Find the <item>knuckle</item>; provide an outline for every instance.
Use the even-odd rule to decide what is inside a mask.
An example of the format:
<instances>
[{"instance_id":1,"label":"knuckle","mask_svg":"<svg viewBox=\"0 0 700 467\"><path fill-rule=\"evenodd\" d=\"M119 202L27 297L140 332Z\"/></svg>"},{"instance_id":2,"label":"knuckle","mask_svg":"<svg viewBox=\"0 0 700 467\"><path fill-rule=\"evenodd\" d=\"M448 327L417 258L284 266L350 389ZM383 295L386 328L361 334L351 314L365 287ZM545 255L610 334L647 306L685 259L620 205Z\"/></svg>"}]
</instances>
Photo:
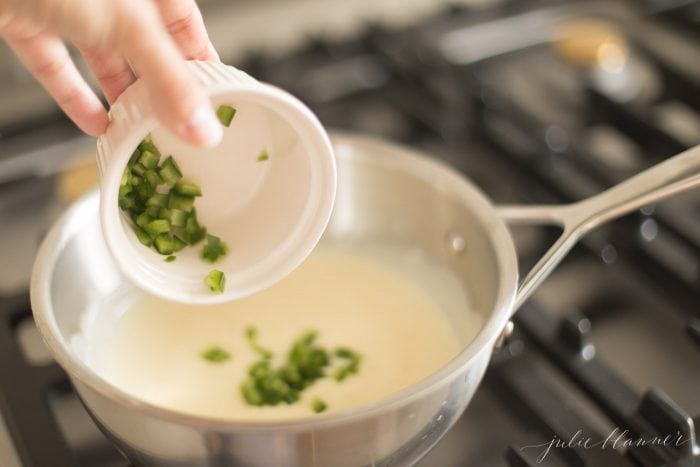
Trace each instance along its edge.
<instances>
[{"instance_id":1,"label":"knuckle","mask_svg":"<svg viewBox=\"0 0 700 467\"><path fill-rule=\"evenodd\" d=\"M48 57L36 65L32 71L38 79L52 80L64 73L67 69L70 62L67 58L62 56L58 57L53 57Z\"/></svg>"},{"instance_id":2,"label":"knuckle","mask_svg":"<svg viewBox=\"0 0 700 467\"><path fill-rule=\"evenodd\" d=\"M184 11L182 15L166 24L167 31L171 35L178 45L185 58L192 59L207 57L209 41L201 19L201 15L193 2L190 9Z\"/></svg>"},{"instance_id":3,"label":"knuckle","mask_svg":"<svg viewBox=\"0 0 700 467\"><path fill-rule=\"evenodd\" d=\"M112 102L133 82L134 78L132 72L129 70L123 70L108 74L102 75L102 77L97 77L101 87L108 102Z\"/></svg>"},{"instance_id":4,"label":"knuckle","mask_svg":"<svg viewBox=\"0 0 700 467\"><path fill-rule=\"evenodd\" d=\"M122 69L120 70L115 70L109 71L96 75L96 77L100 82L108 84L112 84L119 83L129 80L131 77L131 69Z\"/></svg>"},{"instance_id":5,"label":"knuckle","mask_svg":"<svg viewBox=\"0 0 700 467\"><path fill-rule=\"evenodd\" d=\"M181 42L185 46L181 46L182 52L186 59L198 59L206 57L209 49L209 43L208 39L201 37L197 36L195 37L190 37L185 40Z\"/></svg>"},{"instance_id":6,"label":"knuckle","mask_svg":"<svg viewBox=\"0 0 700 467\"><path fill-rule=\"evenodd\" d=\"M16 20L8 11L0 11L0 36L7 36L11 35L12 27Z\"/></svg>"},{"instance_id":7,"label":"knuckle","mask_svg":"<svg viewBox=\"0 0 700 467\"><path fill-rule=\"evenodd\" d=\"M77 86L69 86L64 88L60 93L56 95L56 99L57 103L63 107L70 107L74 104L79 103L84 99L84 94L81 88Z\"/></svg>"},{"instance_id":8,"label":"knuckle","mask_svg":"<svg viewBox=\"0 0 700 467\"><path fill-rule=\"evenodd\" d=\"M183 31L192 30L196 28L199 20L198 10L193 2L179 14L169 21L166 22L166 27L169 32L174 35L181 33Z\"/></svg>"},{"instance_id":9,"label":"knuckle","mask_svg":"<svg viewBox=\"0 0 700 467\"><path fill-rule=\"evenodd\" d=\"M110 23L110 27L107 35L106 42L113 48L123 52L125 48L133 47L135 43L142 41L145 33L154 28L158 23L158 16L156 11L151 2L146 1L138 5L139 10L138 14L134 14L129 3L121 2L116 3Z\"/></svg>"}]
</instances>

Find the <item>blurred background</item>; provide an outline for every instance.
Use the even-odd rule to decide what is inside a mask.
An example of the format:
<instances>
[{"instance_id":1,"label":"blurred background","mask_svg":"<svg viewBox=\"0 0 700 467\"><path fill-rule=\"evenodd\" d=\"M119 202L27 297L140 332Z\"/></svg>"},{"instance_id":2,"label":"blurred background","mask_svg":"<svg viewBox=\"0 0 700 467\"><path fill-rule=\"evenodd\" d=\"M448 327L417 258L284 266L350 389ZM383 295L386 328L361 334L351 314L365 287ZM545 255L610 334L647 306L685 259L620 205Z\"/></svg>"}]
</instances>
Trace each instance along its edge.
<instances>
[{"instance_id":1,"label":"blurred background","mask_svg":"<svg viewBox=\"0 0 700 467\"><path fill-rule=\"evenodd\" d=\"M292 92L308 104L327 127L372 134L420 149L460 170L498 203L568 203L591 195L700 142L700 0L531 1L527 0L440 1L436 0L204 0L200 3L210 35L224 61ZM530 465L599 466L691 466L700 463L695 424L700 417L700 194L693 193L643 209L587 237L517 315L514 333L494 356L484 384L458 424L419 465L424 466L526 466ZM27 291L32 262L42 236L68 204L95 185L94 140L79 133L4 46L0 45L0 272L0 466L124 466L129 465L94 426L64 376L41 343L31 318ZM636 438L681 434L681 446L641 446L615 449L557 448L542 465L537 463L538 449L522 449L557 437L569 441L577 432L602 440L617 427ZM546 229L515 230L524 272L556 237Z\"/></svg>"}]
</instances>

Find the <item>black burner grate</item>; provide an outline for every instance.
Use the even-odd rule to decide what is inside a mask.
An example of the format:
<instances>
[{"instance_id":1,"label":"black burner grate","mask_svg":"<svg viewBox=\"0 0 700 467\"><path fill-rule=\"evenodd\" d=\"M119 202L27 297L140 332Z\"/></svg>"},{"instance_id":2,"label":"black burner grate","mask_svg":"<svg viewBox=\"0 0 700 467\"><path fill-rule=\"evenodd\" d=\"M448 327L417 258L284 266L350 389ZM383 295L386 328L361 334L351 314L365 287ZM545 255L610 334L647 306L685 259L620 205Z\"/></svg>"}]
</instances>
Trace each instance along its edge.
<instances>
[{"instance_id":1,"label":"black burner grate","mask_svg":"<svg viewBox=\"0 0 700 467\"><path fill-rule=\"evenodd\" d=\"M92 430L91 435L80 439L73 438L63 429L56 401L62 399L77 402L77 396L73 393L63 370L56 363L36 364L29 363L19 343L17 330L22 322L31 319L28 296L22 296L0 299L0 411L8 427L23 465L29 467L74 467L78 465L103 466L123 466L128 465L113 447L109 445L93 425L82 406L78 408L83 416L73 420Z\"/></svg>"}]
</instances>

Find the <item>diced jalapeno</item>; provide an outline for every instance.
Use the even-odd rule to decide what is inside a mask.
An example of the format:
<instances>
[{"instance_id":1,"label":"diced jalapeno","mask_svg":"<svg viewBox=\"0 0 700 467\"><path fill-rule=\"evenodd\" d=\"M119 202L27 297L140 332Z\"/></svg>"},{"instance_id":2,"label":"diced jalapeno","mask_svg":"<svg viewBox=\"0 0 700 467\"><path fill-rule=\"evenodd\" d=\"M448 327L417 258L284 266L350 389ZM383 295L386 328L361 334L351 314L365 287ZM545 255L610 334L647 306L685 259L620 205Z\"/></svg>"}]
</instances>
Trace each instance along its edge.
<instances>
[{"instance_id":1,"label":"diced jalapeno","mask_svg":"<svg viewBox=\"0 0 700 467\"><path fill-rule=\"evenodd\" d=\"M187 212L182 210L173 208L169 210L169 220L171 225L175 227L185 227L187 220L188 216Z\"/></svg>"},{"instance_id":2,"label":"diced jalapeno","mask_svg":"<svg viewBox=\"0 0 700 467\"><path fill-rule=\"evenodd\" d=\"M160 219L156 219L149 222L143 227L146 232L152 235L156 235L169 232L170 230L170 224L168 220Z\"/></svg>"},{"instance_id":3,"label":"diced jalapeno","mask_svg":"<svg viewBox=\"0 0 700 467\"><path fill-rule=\"evenodd\" d=\"M178 166L172 157L173 156L169 156L161 165L159 170L159 174L165 183L174 184L182 178L182 174Z\"/></svg>"},{"instance_id":4,"label":"diced jalapeno","mask_svg":"<svg viewBox=\"0 0 700 467\"><path fill-rule=\"evenodd\" d=\"M160 254L165 255L171 255L174 251L174 243L172 238L164 233L157 236L154 241L154 245L156 249Z\"/></svg>"},{"instance_id":5,"label":"diced jalapeno","mask_svg":"<svg viewBox=\"0 0 700 467\"><path fill-rule=\"evenodd\" d=\"M217 109L216 114L223 126L230 127L231 122L234 117L236 112L235 108L229 105L220 105Z\"/></svg>"},{"instance_id":6,"label":"diced jalapeno","mask_svg":"<svg viewBox=\"0 0 700 467\"><path fill-rule=\"evenodd\" d=\"M223 272L218 270L212 270L206 277L204 281L207 286L209 286L210 290L215 293L223 293L225 286L225 276Z\"/></svg>"},{"instance_id":7,"label":"diced jalapeno","mask_svg":"<svg viewBox=\"0 0 700 467\"><path fill-rule=\"evenodd\" d=\"M160 158L160 156L154 153L149 150L143 150L139 159L139 164L141 164L144 168L149 169L154 169L158 167L158 163Z\"/></svg>"},{"instance_id":8,"label":"diced jalapeno","mask_svg":"<svg viewBox=\"0 0 700 467\"><path fill-rule=\"evenodd\" d=\"M228 248L226 243L222 242L220 238L216 236L212 235L207 235L207 242L204 246L201 255L202 259L206 260L212 263L216 261L222 256L226 254Z\"/></svg>"},{"instance_id":9,"label":"diced jalapeno","mask_svg":"<svg viewBox=\"0 0 700 467\"><path fill-rule=\"evenodd\" d=\"M259 154L257 157L257 161L260 162L266 161L269 160L269 155L266 149L263 149Z\"/></svg>"},{"instance_id":10,"label":"diced jalapeno","mask_svg":"<svg viewBox=\"0 0 700 467\"><path fill-rule=\"evenodd\" d=\"M176 209L188 212L192 210L194 203L194 197L190 196L186 196L171 192L169 196L167 207L170 209Z\"/></svg>"},{"instance_id":11,"label":"diced jalapeno","mask_svg":"<svg viewBox=\"0 0 700 467\"><path fill-rule=\"evenodd\" d=\"M194 206L195 198L203 195L201 187L195 183L182 179L182 172L171 155L160 164L161 153L148 135L133 152L122 175L119 188L118 205L126 213L133 223L132 227L139 241L166 256L165 262L175 261L173 253L202 240L207 234L206 228L199 224ZM227 245L218 237L210 235L201 256L212 263L227 252ZM204 280L215 293L223 292L225 280L223 272L214 270ZM229 106L222 106L221 111L222 122L228 126L236 110Z\"/></svg>"},{"instance_id":12,"label":"diced jalapeno","mask_svg":"<svg viewBox=\"0 0 700 467\"><path fill-rule=\"evenodd\" d=\"M197 185L193 183L183 180L179 180L174 186L174 190L177 194L185 196L194 197L201 196L202 192L201 188Z\"/></svg>"}]
</instances>

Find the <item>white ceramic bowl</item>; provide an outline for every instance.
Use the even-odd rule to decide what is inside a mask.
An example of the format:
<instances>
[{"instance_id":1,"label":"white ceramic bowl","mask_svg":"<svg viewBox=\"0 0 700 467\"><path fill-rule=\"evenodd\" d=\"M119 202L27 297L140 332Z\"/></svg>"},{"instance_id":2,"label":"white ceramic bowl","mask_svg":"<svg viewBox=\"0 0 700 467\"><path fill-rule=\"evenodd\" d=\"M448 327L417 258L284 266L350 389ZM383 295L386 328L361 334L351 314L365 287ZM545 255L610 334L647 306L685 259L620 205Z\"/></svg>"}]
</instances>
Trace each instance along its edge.
<instances>
[{"instance_id":1,"label":"white ceramic bowl","mask_svg":"<svg viewBox=\"0 0 700 467\"><path fill-rule=\"evenodd\" d=\"M106 244L120 270L137 285L149 292L167 299L195 304L223 302L247 296L272 285L296 268L314 248L326 226L332 210L336 186L336 168L331 145L325 130L311 111L297 99L281 89L259 82L237 69L219 63L189 62L192 70L207 91L215 108L224 103L236 107L236 114L220 145L209 150L186 145L158 123L152 113L143 83L138 81L125 91L110 109L111 123L105 134L98 138L98 167L101 193L100 218ZM144 137L149 133L164 157L173 155L185 177L201 186L204 194L194 202L198 218L211 234L221 237L229 246L229 253L213 265L200 259L202 243L179 251L174 262L166 263L163 256L139 242L133 231L130 218L118 208L118 195L121 177L131 154ZM213 269L219 269L226 274L225 292L214 295L203 279ZM270 159L263 161L256 160L263 149L267 151Z\"/></svg>"}]
</instances>

